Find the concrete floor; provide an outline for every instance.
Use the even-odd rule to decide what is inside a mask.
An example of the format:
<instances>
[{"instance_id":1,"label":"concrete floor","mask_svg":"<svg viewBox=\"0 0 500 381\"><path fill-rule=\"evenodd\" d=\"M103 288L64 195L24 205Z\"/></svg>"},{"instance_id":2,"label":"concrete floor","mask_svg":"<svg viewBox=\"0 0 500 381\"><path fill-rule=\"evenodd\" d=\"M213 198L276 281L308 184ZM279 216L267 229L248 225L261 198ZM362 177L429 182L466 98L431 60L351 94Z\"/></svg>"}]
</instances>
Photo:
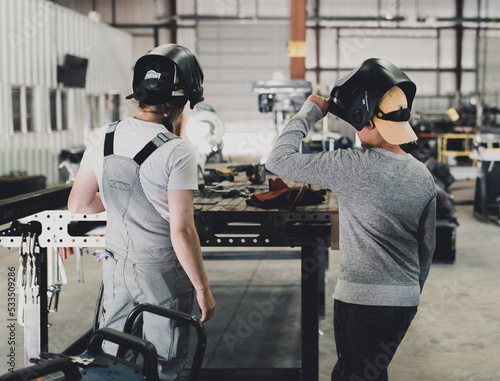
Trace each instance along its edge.
<instances>
[{"instance_id":1,"label":"concrete floor","mask_svg":"<svg viewBox=\"0 0 500 381\"><path fill-rule=\"evenodd\" d=\"M492 223L481 223L472 216L473 181L457 180L451 188L458 203L456 215L460 224L457 230L457 258L454 264L434 264L423 293L419 311L407 335L389 368L390 379L414 381L473 381L500 380L500 280L500 227ZM208 344L203 366L213 368L300 367L300 264L298 260L259 260L229 261L205 261L217 305L215 318L206 324ZM91 326L96 295L101 275L100 268L90 255L84 255L85 283L76 283L75 258L70 256L65 265L69 281L62 288L59 311L48 316L51 325L49 333L50 350L56 352L65 348ZM327 319L320 321L320 381L327 381L336 356L332 324L332 295L338 270L338 252L330 251L330 267L327 273ZM0 373L6 372L8 351L7 338L10 332L7 328L7 274L9 266L18 267L17 249L0 248ZM16 326L16 364L19 369L23 363L23 329ZM261 303L273 301L273 292L283 293L279 304L267 304L269 309L263 311Z\"/></svg>"}]
</instances>

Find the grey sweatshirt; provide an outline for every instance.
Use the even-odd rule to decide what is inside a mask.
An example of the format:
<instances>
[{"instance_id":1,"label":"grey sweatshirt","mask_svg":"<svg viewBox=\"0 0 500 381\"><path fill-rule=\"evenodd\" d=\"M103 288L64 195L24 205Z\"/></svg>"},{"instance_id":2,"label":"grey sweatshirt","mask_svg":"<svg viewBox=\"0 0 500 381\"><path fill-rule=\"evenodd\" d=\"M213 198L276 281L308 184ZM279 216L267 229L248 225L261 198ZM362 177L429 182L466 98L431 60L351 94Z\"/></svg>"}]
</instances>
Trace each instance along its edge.
<instances>
[{"instance_id":1,"label":"grey sweatshirt","mask_svg":"<svg viewBox=\"0 0 500 381\"><path fill-rule=\"evenodd\" d=\"M325 187L333 191L339 199L340 268L333 298L347 303L384 306L418 306L420 299L420 294L429 271L435 246L436 202L436 192L433 177L424 164L410 155L401 155L378 148L363 150L344 149L314 154L299 154L300 141L307 135L311 125L322 118L322 111L314 102L306 101L298 114L291 119L277 140L266 162L266 168L277 175L293 180Z\"/></svg>"}]
</instances>

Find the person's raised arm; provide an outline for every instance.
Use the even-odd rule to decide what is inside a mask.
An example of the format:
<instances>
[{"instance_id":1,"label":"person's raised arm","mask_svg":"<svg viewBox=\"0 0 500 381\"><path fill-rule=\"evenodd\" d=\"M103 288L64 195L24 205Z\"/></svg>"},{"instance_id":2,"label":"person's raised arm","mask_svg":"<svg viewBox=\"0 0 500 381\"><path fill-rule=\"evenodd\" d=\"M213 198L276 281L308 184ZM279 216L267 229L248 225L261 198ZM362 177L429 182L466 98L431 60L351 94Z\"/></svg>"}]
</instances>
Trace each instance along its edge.
<instances>
[{"instance_id":1,"label":"person's raised arm","mask_svg":"<svg viewBox=\"0 0 500 381\"><path fill-rule=\"evenodd\" d=\"M328 109L328 103L327 99L317 95L310 95L299 112L288 123L281 134L277 138L265 164L268 170L277 175L285 177L292 180L311 183L318 185L325 185L320 181L327 178L323 172L330 170L325 162L321 161L324 153L304 155L299 152L300 143L307 135L313 124L324 117Z\"/></svg>"},{"instance_id":2,"label":"person's raised arm","mask_svg":"<svg viewBox=\"0 0 500 381\"><path fill-rule=\"evenodd\" d=\"M192 283L197 293L197 300L202 313L201 322L209 321L213 316L216 304L212 295L203 262L199 240L194 224L193 197L193 191L189 190L175 189L169 189L168 194L170 219L171 237L172 243L176 254L179 261Z\"/></svg>"},{"instance_id":3,"label":"person's raised arm","mask_svg":"<svg viewBox=\"0 0 500 381\"><path fill-rule=\"evenodd\" d=\"M68 199L68 210L73 213L87 213L91 214L103 212L105 209L99 194L98 191L99 189L97 179L94 172L84 167L80 167Z\"/></svg>"}]
</instances>

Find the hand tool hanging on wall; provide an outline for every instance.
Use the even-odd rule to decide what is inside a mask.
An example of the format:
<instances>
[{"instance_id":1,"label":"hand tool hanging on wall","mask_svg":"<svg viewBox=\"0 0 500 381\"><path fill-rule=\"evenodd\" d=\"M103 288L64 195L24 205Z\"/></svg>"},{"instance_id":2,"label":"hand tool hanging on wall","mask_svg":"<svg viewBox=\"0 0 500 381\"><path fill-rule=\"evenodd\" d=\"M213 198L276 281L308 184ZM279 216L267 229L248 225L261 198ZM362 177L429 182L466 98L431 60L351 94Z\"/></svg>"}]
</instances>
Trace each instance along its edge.
<instances>
[{"instance_id":1,"label":"hand tool hanging on wall","mask_svg":"<svg viewBox=\"0 0 500 381\"><path fill-rule=\"evenodd\" d=\"M83 248L76 248L76 261L77 277L77 281L80 283L84 283L84 277L82 260L83 254Z\"/></svg>"},{"instance_id":2,"label":"hand tool hanging on wall","mask_svg":"<svg viewBox=\"0 0 500 381\"><path fill-rule=\"evenodd\" d=\"M30 286L31 290L31 295L33 304L38 304L39 300L39 278L40 266L41 266L39 254L40 254L40 249L38 243L38 238L35 233L29 236L30 240L29 258L31 263Z\"/></svg>"},{"instance_id":3,"label":"hand tool hanging on wall","mask_svg":"<svg viewBox=\"0 0 500 381\"><path fill-rule=\"evenodd\" d=\"M55 279L56 283L68 284L67 283L67 279L63 261L66 257L66 252L65 248L58 248L56 252L55 269Z\"/></svg>"},{"instance_id":4,"label":"hand tool hanging on wall","mask_svg":"<svg viewBox=\"0 0 500 381\"><path fill-rule=\"evenodd\" d=\"M49 312L57 312L58 308L59 296L59 294L61 290L61 285L59 284L50 285L47 289L48 303L47 308ZM53 301L54 305L52 306Z\"/></svg>"},{"instance_id":5,"label":"hand tool hanging on wall","mask_svg":"<svg viewBox=\"0 0 500 381\"><path fill-rule=\"evenodd\" d=\"M57 248L55 252L55 258L49 260L48 266L52 266L53 261L55 279L52 279L52 276L49 276L48 280L50 284L47 288L47 308L48 312L57 312L58 310L59 295L61 291L61 285L67 283L67 279L65 270L63 260L67 258L66 253L70 251L63 247L61 248ZM48 256L52 258L53 253Z\"/></svg>"},{"instance_id":6,"label":"hand tool hanging on wall","mask_svg":"<svg viewBox=\"0 0 500 381\"><path fill-rule=\"evenodd\" d=\"M22 233L19 253L19 259L20 263L18 273L16 284L16 291L19 296L18 300L17 317L18 324L24 327L24 310L25 298L26 276L27 257L25 254L24 249L26 245L26 235Z\"/></svg>"}]
</instances>

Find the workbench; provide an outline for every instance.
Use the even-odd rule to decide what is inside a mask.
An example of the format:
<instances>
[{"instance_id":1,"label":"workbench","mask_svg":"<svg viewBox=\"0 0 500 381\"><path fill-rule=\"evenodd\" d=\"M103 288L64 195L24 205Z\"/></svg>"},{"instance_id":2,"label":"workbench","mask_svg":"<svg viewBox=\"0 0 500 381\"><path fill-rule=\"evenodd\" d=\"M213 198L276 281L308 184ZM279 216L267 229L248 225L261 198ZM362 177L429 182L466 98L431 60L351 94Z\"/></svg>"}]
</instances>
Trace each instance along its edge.
<instances>
[{"instance_id":1,"label":"workbench","mask_svg":"<svg viewBox=\"0 0 500 381\"><path fill-rule=\"evenodd\" d=\"M237 259L240 252L243 260L246 255L256 255L267 247L300 247L301 267L301 367L290 369L258 369L232 370L202 369L200 380L225 380L225 376L232 380L258 380L317 381L319 376L318 365L319 327L320 293L324 291L320 285L324 280L324 270L329 248L338 249L338 200L332 192L327 192L323 204L297 207L293 210L277 209L263 209L247 205L244 197L224 198L220 196L212 197L202 197L198 194L195 198L195 222L202 247L224 247L225 249L235 247L251 247L254 251L232 252L232 259ZM268 190L267 184L262 184L255 192L264 192ZM303 185L289 181L285 181L289 187ZM226 190L238 185L234 184L223 186Z\"/></svg>"},{"instance_id":2,"label":"workbench","mask_svg":"<svg viewBox=\"0 0 500 381\"><path fill-rule=\"evenodd\" d=\"M197 194L194 200L194 213L196 226L202 247L221 247L227 255L228 248L239 248L232 253L233 259L244 259L245 256L262 254L266 248L287 247L300 247L301 271L301 367L285 369L203 369L199 381L216 380L308 381L317 381L319 377L318 371L319 319L321 283L324 279L325 262L328 257L328 248L338 249L338 203L334 194L327 192L323 204L308 206L298 206L292 210L280 209L263 209L247 205L244 197L222 198L219 194L207 197ZM11 215L21 219L23 229L34 230L41 248L41 262L40 306L46 305L47 274L46 258L47 248L64 247L104 247L106 238L99 234L94 236L69 234L69 227L94 221L105 222L105 212L98 215L79 215L60 210L47 210L28 216L20 210L26 209L35 212L43 209L46 198L50 198L54 207L55 197L51 197L50 192L44 192L37 201L37 208L24 206ZM47 310L40 308L40 316L36 317L40 330L37 336L39 340L34 347L33 354L39 349L48 351ZM20 228L16 227L2 232L4 238L0 237L0 245L14 247L21 245ZM223 186L228 189L241 187L249 184L237 183L230 183ZM255 193L268 191L268 184L256 186ZM60 201L66 202L69 189L65 189ZM286 181L289 186L304 185ZM250 247L249 251L242 251L241 247ZM275 255L288 255L284 253L274 251ZM23 198L22 203L30 202ZM9 204L2 207L9 209Z\"/></svg>"}]
</instances>

